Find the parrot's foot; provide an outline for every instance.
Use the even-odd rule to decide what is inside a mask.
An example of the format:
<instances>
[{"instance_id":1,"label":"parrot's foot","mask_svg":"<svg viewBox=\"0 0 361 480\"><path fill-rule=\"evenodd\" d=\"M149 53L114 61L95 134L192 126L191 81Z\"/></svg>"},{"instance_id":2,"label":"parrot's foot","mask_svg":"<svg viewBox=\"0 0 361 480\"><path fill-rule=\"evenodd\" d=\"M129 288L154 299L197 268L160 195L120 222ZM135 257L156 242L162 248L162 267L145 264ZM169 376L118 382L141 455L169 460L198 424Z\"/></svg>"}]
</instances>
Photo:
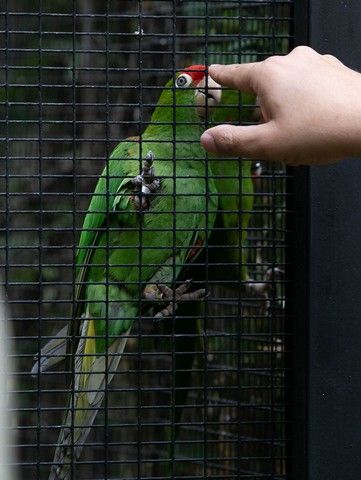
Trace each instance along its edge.
<instances>
[{"instance_id":1,"label":"parrot's foot","mask_svg":"<svg viewBox=\"0 0 361 480\"><path fill-rule=\"evenodd\" d=\"M270 304L270 300L272 289L276 280L284 274L284 271L277 267L269 268L265 273L263 282L255 282L250 279L246 284L246 290L253 298L263 300L262 305L262 312L266 313L268 311Z\"/></svg>"},{"instance_id":2,"label":"parrot's foot","mask_svg":"<svg viewBox=\"0 0 361 480\"><path fill-rule=\"evenodd\" d=\"M134 206L137 211L141 211L149 209L150 205L150 198L151 194L155 194L160 187L160 180L155 177L155 171L153 165L154 159L154 155L152 151L149 151L146 156L146 158L143 162L142 170L140 174L133 178L131 181L137 189L137 191L132 198Z\"/></svg>"},{"instance_id":3,"label":"parrot's foot","mask_svg":"<svg viewBox=\"0 0 361 480\"><path fill-rule=\"evenodd\" d=\"M161 302L167 301L170 303L163 309L154 316L155 321L160 321L162 319L173 315L177 309L178 303L198 300L205 297L206 295L205 289L199 289L192 292L188 291L193 280L186 280L185 282L175 289L170 288L163 284L150 284L145 287L144 292L144 297L149 300L155 300Z\"/></svg>"}]
</instances>

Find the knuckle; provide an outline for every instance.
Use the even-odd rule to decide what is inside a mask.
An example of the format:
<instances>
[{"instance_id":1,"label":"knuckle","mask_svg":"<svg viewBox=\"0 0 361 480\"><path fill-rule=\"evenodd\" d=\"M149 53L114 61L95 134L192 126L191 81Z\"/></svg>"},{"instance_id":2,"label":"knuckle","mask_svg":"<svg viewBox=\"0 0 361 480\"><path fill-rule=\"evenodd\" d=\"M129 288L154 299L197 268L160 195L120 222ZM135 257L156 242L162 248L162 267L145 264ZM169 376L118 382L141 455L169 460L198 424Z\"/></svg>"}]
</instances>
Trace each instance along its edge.
<instances>
[{"instance_id":1,"label":"knuckle","mask_svg":"<svg viewBox=\"0 0 361 480\"><path fill-rule=\"evenodd\" d=\"M327 54L323 55L323 58L329 62L334 64L337 65L342 65L342 62L336 57L330 54Z\"/></svg>"},{"instance_id":2,"label":"knuckle","mask_svg":"<svg viewBox=\"0 0 361 480\"><path fill-rule=\"evenodd\" d=\"M276 64L277 64L278 60L280 57L276 55L274 56L269 57L263 61L263 64L266 66L272 66Z\"/></svg>"},{"instance_id":3,"label":"knuckle","mask_svg":"<svg viewBox=\"0 0 361 480\"><path fill-rule=\"evenodd\" d=\"M314 55L315 53L315 51L311 48L307 46L303 45L295 47L292 51L291 54L302 55L310 55L310 54Z\"/></svg>"},{"instance_id":4,"label":"knuckle","mask_svg":"<svg viewBox=\"0 0 361 480\"><path fill-rule=\"evenodd\" d=\"M276 56L269 57L262 62L263 64L264 73L271 73L279 68L279 66L283 65L284 61L284 57L276 55Z\"/></svg>"}]
</instances>

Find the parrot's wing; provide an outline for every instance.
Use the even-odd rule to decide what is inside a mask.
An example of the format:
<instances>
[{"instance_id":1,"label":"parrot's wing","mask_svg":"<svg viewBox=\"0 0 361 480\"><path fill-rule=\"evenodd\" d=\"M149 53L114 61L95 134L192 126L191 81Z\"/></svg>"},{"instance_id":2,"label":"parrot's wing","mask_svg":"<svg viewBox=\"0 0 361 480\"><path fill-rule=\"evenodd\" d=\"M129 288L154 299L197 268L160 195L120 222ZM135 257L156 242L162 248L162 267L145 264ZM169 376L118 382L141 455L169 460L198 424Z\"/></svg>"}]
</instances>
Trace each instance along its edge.
<instances>
[{"instance_id":1,"label":"parrot's wing","mask_svg":"<svg viewBox=\"0 0 361 480\"><path fill-rule=\"evenodd\" d=\"M80 238L76 256L77 268L77 273L75 293L75 306L72 316L71 322L69 323L68 334L69 341L67 351L67 358L71 358L76 349L76 343L71 340L79 338L80 326L79 320L83 313L84 304L78 301L84 297L84 289L86 285L86 279L88 267L97 244L99 237L107 227L106 221L108 213L114 209L113 204L117 194L122 185L131 185L131 180L135 175L139 173L139 142L135 140L122 142L116 147L111 156L99 179L85 218ZM67 370L69 370L70 365L67 365Z\"/></svg>"},{"instance_id":2,"label":"parrot's wing","mask_svg":"<svg viewBox=\"0 0 361 480\"><path fill-rule=\"evenodd\" d=\"M68 327L66 324L56 335L56 336L49 341L34 358L35 362L32 368L31 373L32 376L36 376L40 371L40 373L48 370L57 364L65 358L67 341L67 335Z\"/></svg>"},{"instance_id":3,"label":"parrot's wing","mask_svg":"<svg viewBox=\"0 0 361 480\"><path fill-rule=\"evenodd\" d=\"M92 254L97 243L97 239L106 220L106 212L112 210L115 197L121 186L130 183L131 178L139 172L139 160L130 161L128 160L137 156L139 148L139 138L131 137L118 145L113 152L108 164L104 169L102 175L99 180L96 189L89 206L82 230L76 254L77 268L77 273L75 293L75 300L82 298L86 279L87 267L90 263ZM82 304L78 301L72 314L71 325L63 327L41 350L40 354L36 355L31 373L34 377L40 372L46 371L64 360L67 353L69 338L79 333L82 313Z\"/></svg>"},{"instance_id":4,"label":"parrot's wing","mask_svg":"<svg viewBox=\"0 0 361 480\"><path fill-rule=\"evenodd\" d=\"M77 272L77 282L75 294L75 300L82 298L82 293L84 285L87 268L90 262L93 251L97 243L98 236L106 226L106 222L107 214L114 209L114 201L121 185L130 184L131 178L139 173L139 142L135 140L131 140L122 142L116 147L111 156L99 179L94 193L92 197L82 229L76 254Z\"/></svg>"}]
</instances>

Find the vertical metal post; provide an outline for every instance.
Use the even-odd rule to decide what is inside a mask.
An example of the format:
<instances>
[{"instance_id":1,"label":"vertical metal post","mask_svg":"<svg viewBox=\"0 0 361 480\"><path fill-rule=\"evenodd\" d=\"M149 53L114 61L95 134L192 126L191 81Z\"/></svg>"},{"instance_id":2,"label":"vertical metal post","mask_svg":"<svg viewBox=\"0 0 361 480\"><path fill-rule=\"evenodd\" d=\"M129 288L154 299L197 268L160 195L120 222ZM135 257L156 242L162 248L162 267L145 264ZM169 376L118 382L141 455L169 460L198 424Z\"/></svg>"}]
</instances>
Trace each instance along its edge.
<instances>
[{"instance_id":1,"label":"vertical metal post","mask_svg":"<svg viewBox=\"0 0 361 480\"><path fill-rule=\"evenodd\" d=\"M308 347L309 290L309 169L305 167L289 168L290 179L288 190L290 192L289 203L290 214L288 220L291 247L289 251L291 271L287 277L291 279L291 283L286 294L288 301L288 309L292 324L290 328L291 334L291 371L289 383L291 387L290 394L290 424L289 435L291 439L291 449L289 470L292 479L307 480L307 435ZM293 32L294 46L309 44L309 0L294 0L294 17Z\"/></svg>"},{"instance_id":2,"label":"vertical metal post","mask_svg":"<svg viewBox=\"0 0 361 480\"><path fill-rule=\"evenodd\" d=\"M361 334L361 300L360 289L361 267L360 241L361 237L361 159L343 160L337 165L310 168L307 174L295 175L295 220L300 222L298 229L307 229L301 237L306 241L306 249L297 239L300 250L299 262L295 266L295 305L303 299L307 302L295 318L297 324L294 328L294 361L295 387L301 386L300 390L294 389L294 426L297 415L297 397L301 398L300 417L305 419L304 429L294 431L294 458L293 479L331 479L354 480L361 473L361 414L360 403L361 393L360 370ZM351 68L361 69L361 31L359 27L361 4L358 0L337 1L323 0L309 0L308 21L305 17L306 1L295 0L295 29L296 43L307 43L321 54L332 53ZM297 301L297 284L301 289L300 297ZM297 452L297 446L306 447L301 452ZM308 279L308 289L301 284ZM300 265L301 260L306 262L305 266ZM307 26L301 26L307 20Z\"/></svg>"}]
</instances>

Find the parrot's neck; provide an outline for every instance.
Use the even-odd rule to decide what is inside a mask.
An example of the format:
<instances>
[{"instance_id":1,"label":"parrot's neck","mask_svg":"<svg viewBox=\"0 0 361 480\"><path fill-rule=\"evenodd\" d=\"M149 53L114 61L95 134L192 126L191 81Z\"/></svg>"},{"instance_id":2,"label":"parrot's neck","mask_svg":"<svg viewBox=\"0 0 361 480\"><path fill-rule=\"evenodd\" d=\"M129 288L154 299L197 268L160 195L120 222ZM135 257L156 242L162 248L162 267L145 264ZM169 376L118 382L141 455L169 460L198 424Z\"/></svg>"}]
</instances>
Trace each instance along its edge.
<instances>
[{"instance_id":1,"label":"parrot's neck","mask_svg":"<svg viewBox=\"0 0 361 480\"><path fill-rule=\"evenodd\" d=\"M199 117L195 114L191 116L190 112L190 108L174 108L166 106L158 106L152 116L150 125L147 128L142 136L144 138L150 139L177 140L198 140L204 129L200 123Z\"/></svg>"}]
</instances>

